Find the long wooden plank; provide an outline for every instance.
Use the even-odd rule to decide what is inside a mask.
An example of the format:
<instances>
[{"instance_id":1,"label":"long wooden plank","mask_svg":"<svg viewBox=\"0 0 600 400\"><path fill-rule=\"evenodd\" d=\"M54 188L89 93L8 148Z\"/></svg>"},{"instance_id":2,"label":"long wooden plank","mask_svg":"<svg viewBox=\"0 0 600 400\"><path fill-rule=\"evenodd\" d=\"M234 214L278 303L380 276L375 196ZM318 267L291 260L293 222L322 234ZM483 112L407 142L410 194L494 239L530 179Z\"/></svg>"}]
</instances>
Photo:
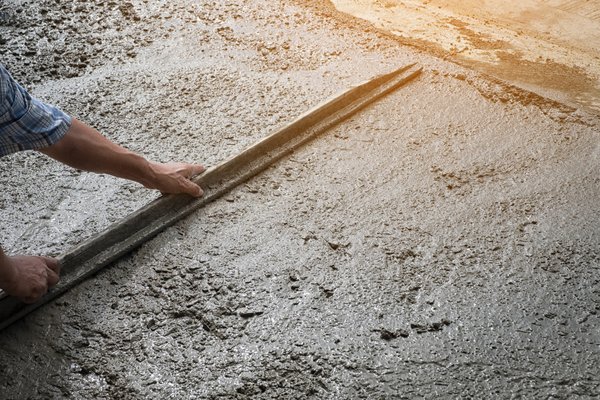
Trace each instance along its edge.
<instances>
[{"instance_id":1,"label":"long wooden plank","mask_svg":"<svg viewBox=\"0 0 600 400\"><path fill-rule=\"evenodd\" d=\"M303 144L343 121L373 102L418 76L422 69L416 65L411 64L388 74L382 75L354 87L308 111L286 126L278 130L239 153L209 169L193 180L205 189L205 195L199 199L184 195L164 195L63 254L59 258L62 269L60 282L35 304L25 304L12 297L4 295L0 300L0 330L65 292L101 269L138 247L178 221L259 173Z\"/></svg>"}]
</instances>

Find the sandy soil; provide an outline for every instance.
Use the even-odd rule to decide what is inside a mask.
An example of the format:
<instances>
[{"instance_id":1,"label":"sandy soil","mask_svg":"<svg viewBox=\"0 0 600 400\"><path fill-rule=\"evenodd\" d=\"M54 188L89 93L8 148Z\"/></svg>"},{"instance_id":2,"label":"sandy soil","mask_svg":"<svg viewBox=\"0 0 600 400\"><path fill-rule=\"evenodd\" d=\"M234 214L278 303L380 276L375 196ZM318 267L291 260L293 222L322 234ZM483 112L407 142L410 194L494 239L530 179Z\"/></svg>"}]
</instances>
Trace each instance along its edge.
<instances>
[{"instance_id":1,"label":"sandy soil","mask_svg":"<svg viewBox=\"0 0 600 400\"><path fill-rule=\"evenodd\" d=\"M599 387L600 211L599 117L502 83L409 46L318 1L171 2L67 2L10 0L0 7L0 52L3 62L38 96L93 124L109 137L156 160L185 159L211 165L240 150L326 98L373 75L416 60L425 67L423 76L289 157L250 182L188 218L70 292L0 333L0 391L6 399L69 398L77 399L352 398L595 398ZM157 196L153 192L114 178L71 171L33 152L0 159L0 242L11 251L58 254Z\"/></svg>"}]
</instances>

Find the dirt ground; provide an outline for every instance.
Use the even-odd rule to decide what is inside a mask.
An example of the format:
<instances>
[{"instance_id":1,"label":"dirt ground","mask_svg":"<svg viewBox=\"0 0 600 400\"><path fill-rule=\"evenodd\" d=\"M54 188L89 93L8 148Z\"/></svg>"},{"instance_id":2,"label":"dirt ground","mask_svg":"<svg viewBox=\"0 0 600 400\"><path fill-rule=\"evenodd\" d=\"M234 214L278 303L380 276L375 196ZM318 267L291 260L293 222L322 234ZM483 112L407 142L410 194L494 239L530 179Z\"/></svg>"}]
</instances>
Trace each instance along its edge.
<instances>
[{"instance_id":1,"label":"dirt ground","mask_svg":"<svg viewBox=\"0 0 600 400\"><path fill-rule=\"evenodd\" d=\"M0 3L0 52L2 62L37 96L92 124L108 137L155 160L185 160L213 165L251 144L328 97L370 77L414 61L424 66L424 75L308 145L218 201L202 209L63 296L0 333L0 391L5 399L249 399L546 398L589 399L600 395L599 367L600 251L600 117L525 91L410 46L317 0L219 2L178 0L162 2L10 0ZM0 159L0 242L9 252L57 255L153 199L157 194L122 180L70 170L36 153L22 153Z\"/></svg>"}]
</instances>

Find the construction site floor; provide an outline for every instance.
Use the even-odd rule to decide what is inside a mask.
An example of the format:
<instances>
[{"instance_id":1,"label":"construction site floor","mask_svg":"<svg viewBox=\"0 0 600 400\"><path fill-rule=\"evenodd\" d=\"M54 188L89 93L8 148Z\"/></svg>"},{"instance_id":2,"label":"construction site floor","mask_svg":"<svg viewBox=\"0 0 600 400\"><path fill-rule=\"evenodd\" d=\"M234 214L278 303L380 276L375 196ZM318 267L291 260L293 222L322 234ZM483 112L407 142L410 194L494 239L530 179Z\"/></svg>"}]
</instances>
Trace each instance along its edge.
<instances>
[{"instance_id":1,"label":"construction site floor","mask_svg":"<svg viewBox=\"0 0 600 400\"><path fill-rule=\"evenodd\" d=\"M320 1L270 1L68 2L7 0L0 7L0 60L32 93L94 126L111 139L154 160L201 162L209 167L238 152L325 99L357 83L415 61L425 69L419 78L302 148L252 180L173 227L56 300L0 332L0 392L5 399L375 399L426 398L593 398L599 394L600 300L600 119L589 104L534 92L440 54L440 49L402 39ZM10 253L57 255L159 196L135 183L69 169L39 154L28 151L0 159L0 244Z\"/></svg>"}]
</instances>

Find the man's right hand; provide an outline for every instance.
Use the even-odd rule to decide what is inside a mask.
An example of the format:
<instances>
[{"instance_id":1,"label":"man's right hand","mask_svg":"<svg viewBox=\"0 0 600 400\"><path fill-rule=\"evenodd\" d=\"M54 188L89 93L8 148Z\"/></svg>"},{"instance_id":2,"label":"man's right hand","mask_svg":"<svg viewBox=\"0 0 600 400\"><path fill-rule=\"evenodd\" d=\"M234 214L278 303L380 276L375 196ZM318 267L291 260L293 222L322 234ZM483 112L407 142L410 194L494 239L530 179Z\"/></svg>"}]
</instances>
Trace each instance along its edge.
<instances>
[{"instance_id":1,"label":"man's right hand","mask_svg":"<svg viewBox=\"0 0 600 400\"><path fill-rule=\"evenodd\" d=\"M59 281L60 267L58 261L52 258L39 256L7 256L3 254L0 260L0 288L8 294L17 298L26 303L33 303L40 299L45 293Z\"/></svg>"}]
</instances>

